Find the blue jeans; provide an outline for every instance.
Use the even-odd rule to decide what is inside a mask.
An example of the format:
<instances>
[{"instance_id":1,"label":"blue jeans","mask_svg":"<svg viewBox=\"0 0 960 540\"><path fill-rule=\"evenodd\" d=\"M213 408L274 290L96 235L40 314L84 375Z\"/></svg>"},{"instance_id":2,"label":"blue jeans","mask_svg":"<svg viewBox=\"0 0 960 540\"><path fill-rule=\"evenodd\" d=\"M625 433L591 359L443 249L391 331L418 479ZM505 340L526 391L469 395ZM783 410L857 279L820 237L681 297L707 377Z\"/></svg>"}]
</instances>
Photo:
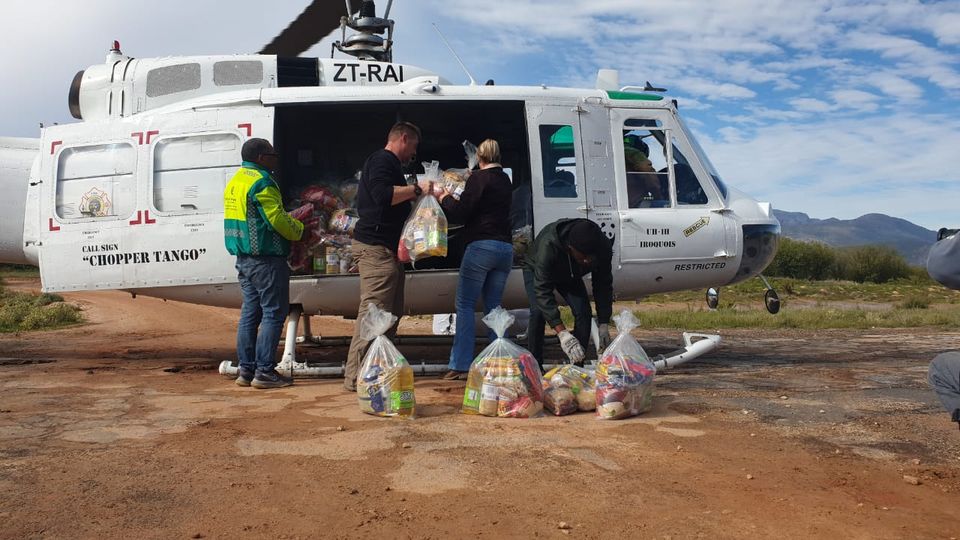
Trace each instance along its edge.
<instances>
[{"instance_id":1,"label":"blue jeans","mask_svg":"<svg viewBox=\"0 0 960 540\"><path fill-rule=\"evenodd\" d=\"M276 352L283 326L289 310L289 270L285 257L274 257L238 255L235 267L237 271L243 299L237 334L237 353L240 367L252 370L269 372L274 369Z\"/></svg>"},{"instance_id":2,"label":"blue jeans","mask_svg":"<svg viewBox=\"0 0 960 540\"><path fill-rule=\"evenodd\" d=\"M478 298L482 295L485 314L500 305L506 281L510 273L513 259L513 247L511 243L494 240L476 240L467 246L461 264L456 297L456 328L454 342L450 357L449 369L459 371L468 371L473 360L473 353L475 345L475 322L474 315ZM490 339L497 337L489 331Z\"/></svg>"}]
</instances>

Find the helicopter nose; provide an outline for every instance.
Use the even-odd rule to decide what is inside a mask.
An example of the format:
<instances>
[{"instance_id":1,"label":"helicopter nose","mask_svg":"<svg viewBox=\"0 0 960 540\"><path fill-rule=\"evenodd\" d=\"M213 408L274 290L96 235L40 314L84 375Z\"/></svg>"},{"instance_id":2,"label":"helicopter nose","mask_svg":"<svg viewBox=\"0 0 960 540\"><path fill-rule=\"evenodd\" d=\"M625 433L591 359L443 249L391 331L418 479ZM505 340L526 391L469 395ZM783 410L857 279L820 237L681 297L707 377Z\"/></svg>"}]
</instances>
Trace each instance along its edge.
<instances>
[{"instance_id":1,"label":"helicopter nose","mask_svg":"<svg viewBox=\"0 0 960 540\"><path fill-rule=\"evenodd\" d=\"M780 223L775 218L772 222L760 224L748 224L742 225L743 243L743 252L738 270L730 284L740 282L760 274L772 261L777 252L781 231Z\"/></svg>"}]
</instances>

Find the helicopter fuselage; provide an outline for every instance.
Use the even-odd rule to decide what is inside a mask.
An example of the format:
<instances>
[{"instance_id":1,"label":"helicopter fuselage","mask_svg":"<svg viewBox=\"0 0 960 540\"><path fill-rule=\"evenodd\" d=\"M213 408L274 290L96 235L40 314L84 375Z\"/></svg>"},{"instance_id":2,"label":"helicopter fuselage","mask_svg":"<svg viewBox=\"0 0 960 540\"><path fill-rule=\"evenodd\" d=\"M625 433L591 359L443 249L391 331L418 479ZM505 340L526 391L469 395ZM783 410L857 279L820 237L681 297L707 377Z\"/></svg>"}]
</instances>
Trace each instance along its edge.
<instances>
[{"instance_id":1,"label":"helicopter fuselage","mask_svg":"<svg viewBox=\"0 0 960 540\"><path fill-rule=\"evenodd\" d=\"M770 206L725 185L679 116L675 103L659 95L622 90L503 86L457 86L414 66L356 60L278 59L272 56L210 57L133 60L119 55L78 75L70 103L84 122L43 128L40 140L0 140L0 158L20 165L0 178L17 200L5 200L0 235L0 261L39 265L44 292L119 289L139 294L217 306L239 307L241 301L233 259L223 246L222 190L240 163L240 146L250 136L272 140L282 156L278 179L286 197L295 198L298 189L319 178L347 178L362 165L364 156L381 146L391 124L400 119L418 124L424 133L418 154L424 160L438 159L444 168L466 166L460 142L497 138L514 185L514 229L529 227L532 234L559 218L586 217L598 223L614 243L614 290L618 299L636 299L652 293L727 285L759 274L774 257L780 230ZM355 316L360 282L356 274L292 276L290 299L307 313ZM405 312L409 314L452 312L458 275L454 259L407 271ZM527 305L519 266L509 278L502 304L509 308ZM629 159L640 151L649 162L637 171Z\"/></svg>"}]
</instances>

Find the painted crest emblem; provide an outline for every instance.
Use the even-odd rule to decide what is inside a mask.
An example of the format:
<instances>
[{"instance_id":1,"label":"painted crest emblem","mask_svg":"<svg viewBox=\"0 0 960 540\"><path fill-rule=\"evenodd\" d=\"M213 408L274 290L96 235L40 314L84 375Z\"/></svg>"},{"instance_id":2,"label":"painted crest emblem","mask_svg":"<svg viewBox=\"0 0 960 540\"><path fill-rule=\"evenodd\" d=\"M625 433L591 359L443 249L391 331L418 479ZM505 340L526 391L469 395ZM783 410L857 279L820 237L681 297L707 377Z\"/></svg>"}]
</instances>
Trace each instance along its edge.
<instances>
[{"instance_id":1,"label":"painted crest emblem","mask_svg":"<svg viewBox=\"0 0 960 540\"><path fill-rule=\"evenodd\" d=\"M104 191L97 188L93 188L82 196L79 207L80 211L84 216L103 217L111 214L112 204L108 194Z\"/></svg>"}]
</instances>

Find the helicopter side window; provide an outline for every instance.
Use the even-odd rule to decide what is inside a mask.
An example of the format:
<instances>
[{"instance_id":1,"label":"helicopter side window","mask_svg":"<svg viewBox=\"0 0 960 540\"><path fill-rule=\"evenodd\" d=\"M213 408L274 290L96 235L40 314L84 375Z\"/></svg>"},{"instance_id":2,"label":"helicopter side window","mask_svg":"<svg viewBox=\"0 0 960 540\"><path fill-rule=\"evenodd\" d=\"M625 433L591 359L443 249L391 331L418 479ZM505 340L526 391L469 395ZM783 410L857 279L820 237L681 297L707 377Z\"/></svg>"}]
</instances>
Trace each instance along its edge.
<instances>
[{"instance_id":1,"label":"helicopter side window","mask_svg":"<svg viewBox=\"0 0 960 540\"><path fill-rule=\"evenodd\" d=\"M146 89L146 97L154 98L171 94L199 89L201 85L201 68L199 63L186 63L151 69L147 74Z\"/></svg>"},{"instance_id":2,"label":"helicopter side window","mask_svg":"<svg viewBox=\"0 0 960 540\"><path fill-rule=\"evenodd\" d=\"M677 140L673 137L672 141L673 147L672 151L676 190L677 205L704 205L708 203L708 198L687 159L678 146Z\"/></svg>"},{"instance_id":3,"label":"helicopter side window","mask_svg":"<svg viewBox=\"0 0 960 540\"><path fill-rule=\"evenodd\" d=\"M576 161L573 126L567 125L541 125L539 129L542 166L544 197L549 198L577 198Z\"/></svg>"},{"instance_id":4,"label":"helicopter side window","mask_svg":"<svg viewBox=\"0 0 960 540\"><path fill-rule=\"evenodd\" d=\"M623 130L623 138L628 208L661 208L670 206L669 176L667 167L666 154L662 141L665 140L663 129L658 129L659 121L628 121ZM631 123L638 124L635 128Z\"/></svg>"},{"instance_id":5,"label":"helicopter side window","mask_svg":"<svg viewBox=\"0 0 960 540\"><path fill-rule=\"evenodd\" d=\"M219 86L252 85L258 85L262 83L263 79L263 64L259 61L244 61L222 61L214 63L213 67L214 85Z\"/></svg>"},{"instance_id":6,"label":"helicopter side window","mask_svg":"<svg viewBox=\"0 0 960 540\"><path fill-rule=\"evenodd\" d=\"M60 153L57 164L56 185L56 213L58 217L68 219L91 219L125 217L131 214L135 206L135 183L134 174L136 158L135 148L130 143L116 143L66 148Z\"/></svg>"},{"instance_id":7,"label":"helicopter side window","mask_svg":"<svg viewBox=\"0 0 960 540\"><path fill-rule=\"evenodd\" d=\"M155 208L161 212L189 213L218 210L222 209L223 190L230 178L240 166L240 140L235 134L216 133L159 139L154 148L153 165L153 195Z\"/></svg>"}]
</instances>

